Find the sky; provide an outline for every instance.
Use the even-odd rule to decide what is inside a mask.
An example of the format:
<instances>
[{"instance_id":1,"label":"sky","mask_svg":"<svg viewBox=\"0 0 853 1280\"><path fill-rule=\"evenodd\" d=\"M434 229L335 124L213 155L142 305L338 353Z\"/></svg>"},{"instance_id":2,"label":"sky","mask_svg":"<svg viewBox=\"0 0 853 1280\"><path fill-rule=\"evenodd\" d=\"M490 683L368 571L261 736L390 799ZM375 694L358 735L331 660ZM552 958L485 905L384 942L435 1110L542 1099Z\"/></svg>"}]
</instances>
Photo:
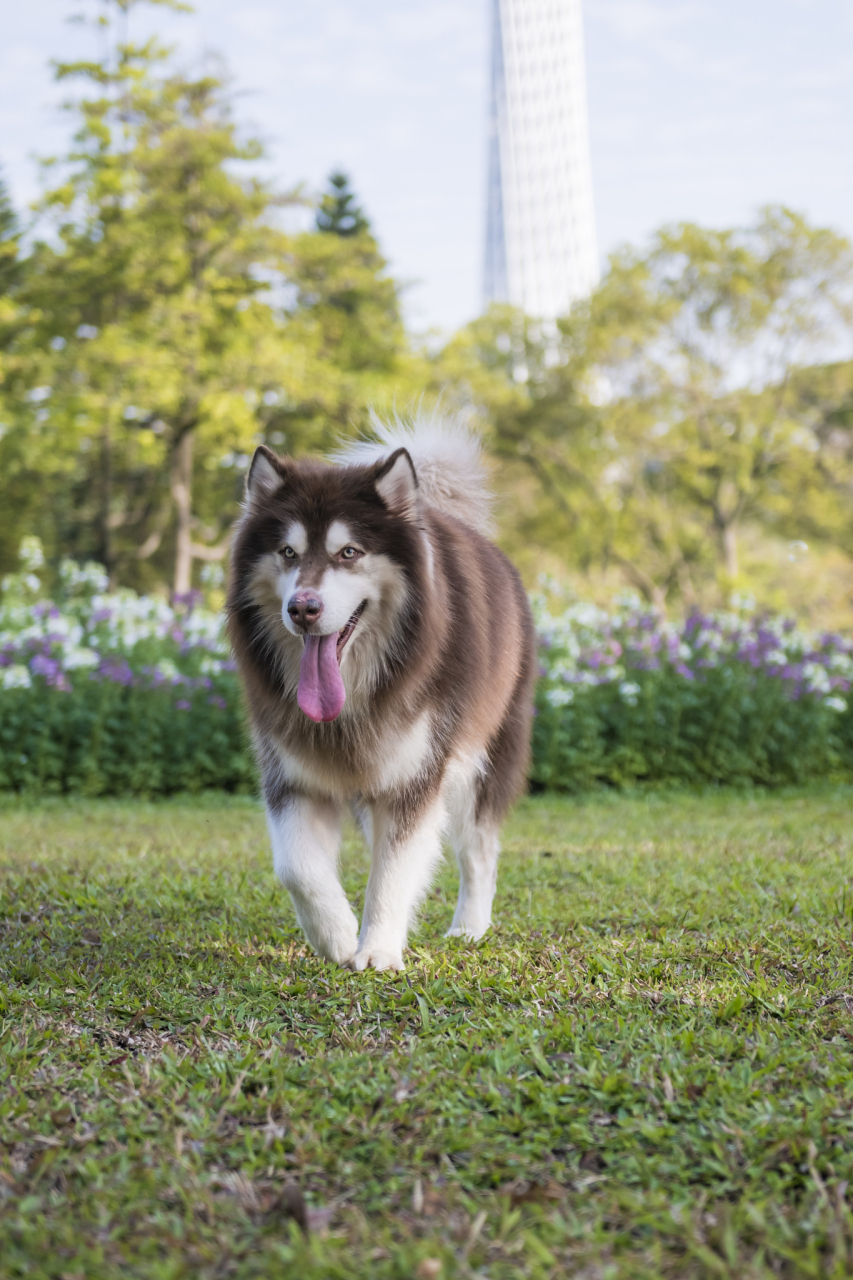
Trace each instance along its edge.
<instances>
[{"instance_id":1,"label":"sky","mask_svg":"<svg viewBox=\"0 0 853 1280\"><path fill-rule=\"evenodd\" d=\"M413 330L451 330L478 314L481 307L490 0L197 0L193 15L173 15L158 9L131 17L131 35L156 27L191 70L212 50L223 55L234 81L239 119L267 143L269 172L281 187L317 191L335 166L348 171L396 278L404 283L404 311ZM766 203L784 203L853 237L853 2L849 0L584 0L591 147L598 235L602 259L624 242L640 244L663 223L687 220L718 226L743 225ZM58 109L65 91L53 84L49 59L97 55L95 32L66 21L71 14L97 12L97 0L7 0L0 51L0 165L19 208L38 196L40 178L35 157L61 153L69 134L69 118Z\"/></svg>"}]
</instances>

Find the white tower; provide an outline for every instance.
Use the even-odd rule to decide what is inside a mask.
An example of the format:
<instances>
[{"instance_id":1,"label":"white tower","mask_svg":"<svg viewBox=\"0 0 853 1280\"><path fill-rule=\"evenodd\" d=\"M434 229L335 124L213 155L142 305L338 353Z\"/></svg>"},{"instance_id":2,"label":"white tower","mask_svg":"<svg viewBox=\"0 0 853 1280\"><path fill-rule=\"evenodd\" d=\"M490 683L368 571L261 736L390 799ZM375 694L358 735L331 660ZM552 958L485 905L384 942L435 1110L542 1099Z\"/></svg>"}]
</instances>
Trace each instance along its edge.
<instances>
[{"instance_id":1,"label":"white tower","mask_svg":"<svg viewBox=\"0 0 853 1280\"><path fill-rule=\"evenodd\" d=\"M493 25L487 226L484 290L486 303L506 300L533 316L551 320L567 312L572 302L588 293L599 279L588 133L581 0L493 0Z\"/></svg>"}]
</instances>

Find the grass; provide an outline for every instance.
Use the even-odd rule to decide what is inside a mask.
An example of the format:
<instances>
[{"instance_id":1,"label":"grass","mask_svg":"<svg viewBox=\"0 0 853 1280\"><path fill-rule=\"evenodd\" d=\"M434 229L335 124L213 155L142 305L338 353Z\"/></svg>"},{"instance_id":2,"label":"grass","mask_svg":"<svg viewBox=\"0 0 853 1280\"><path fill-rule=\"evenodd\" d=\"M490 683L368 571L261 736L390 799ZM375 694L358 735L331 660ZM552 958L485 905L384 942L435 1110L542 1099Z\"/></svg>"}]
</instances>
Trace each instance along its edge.
<instances>
[{"instance_id":1,"label":"grass","mask_svg":"<svg viewBox=\"0 0 853 1280\"><path fill-rule=\"evenodd\" d=\"M180 1277L564 1277L839 1277L853 1275L853 1221L846 1193L853 1176L852 788L781 794L527 800L507 825L495 930L476 947L440 937L451 915L455 878L448 867L430 898L404 975L340 972L305 952L288 900L272 878L263 818L253 801L215 798L147 804L103 801L4 806L0 812L3 1014L0 1065L0 1269L4 1276L174 1280ZM352 837L347 860L348 889L359 898L366 857Z\"/></svg>"}]
</instances>

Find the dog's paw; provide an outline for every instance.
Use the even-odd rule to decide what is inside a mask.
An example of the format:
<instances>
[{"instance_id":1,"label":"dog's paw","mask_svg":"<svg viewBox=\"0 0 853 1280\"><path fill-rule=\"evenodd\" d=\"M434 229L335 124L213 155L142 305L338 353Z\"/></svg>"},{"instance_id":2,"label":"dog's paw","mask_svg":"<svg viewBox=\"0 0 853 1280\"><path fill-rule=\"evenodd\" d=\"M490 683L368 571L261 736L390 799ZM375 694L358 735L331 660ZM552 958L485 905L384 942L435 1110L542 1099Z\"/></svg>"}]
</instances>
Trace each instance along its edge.
<instances>
[{"instance_id":1,"label":"dog's paw","mask_svg":"<svg viewBox=\"0 0 853 1280\"><path fill-rule=\"evenodd\" d=\"M490 926L489 922L483 926L464 924L452 925L445 933L444 937L458 937L466 940L475 942L480 940L485 934Z\"/></svg>"},{"instance_id":2,"label":"dog's paw","mask_svg":"<svg viewBox=\"0 0 853 1280\"><path fill-rule=\"evenodd\" d=\"M351 918L343 917L337 920L305 921L303 925L306 936L319 956L328 961L342 965L348 965L358 949L358 929L354 913Z\"/></svg>"},{"instance_id":3,"label":"dog's paw","mask_svg":"<svg viewBox=\"0 0 853 1280\"><path fill-rule=\"evenodd\" d=\"M399 972L403 971L405 967L401 952L368 947L357 951L347 963L347 967L357 972L363 971L369 967L378 970L391 970Z\"/></svg>"}]
</instances>

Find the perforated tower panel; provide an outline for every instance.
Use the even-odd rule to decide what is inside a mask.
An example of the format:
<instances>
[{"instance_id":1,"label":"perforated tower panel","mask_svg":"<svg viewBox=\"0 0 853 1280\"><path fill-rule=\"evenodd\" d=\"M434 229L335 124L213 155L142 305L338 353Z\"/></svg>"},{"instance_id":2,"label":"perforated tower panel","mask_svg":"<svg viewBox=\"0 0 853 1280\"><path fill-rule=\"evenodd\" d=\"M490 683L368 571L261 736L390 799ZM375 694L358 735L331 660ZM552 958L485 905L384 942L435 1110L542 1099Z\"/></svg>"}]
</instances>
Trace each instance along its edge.
<instances>
[{"instance_id":1,"label":"perforated tower panel","mask_svg":"<svg viewBox=\"0 0 853 1280\"><path fill-rule=\"evenodd\" d=\"M493 21L486 252L484 286L485 302L508 301L534 316L551 319L566 312L573 301L587 294L599 279L589 147L581 0L493 0Z\"/></svg>"}]
</instances>

